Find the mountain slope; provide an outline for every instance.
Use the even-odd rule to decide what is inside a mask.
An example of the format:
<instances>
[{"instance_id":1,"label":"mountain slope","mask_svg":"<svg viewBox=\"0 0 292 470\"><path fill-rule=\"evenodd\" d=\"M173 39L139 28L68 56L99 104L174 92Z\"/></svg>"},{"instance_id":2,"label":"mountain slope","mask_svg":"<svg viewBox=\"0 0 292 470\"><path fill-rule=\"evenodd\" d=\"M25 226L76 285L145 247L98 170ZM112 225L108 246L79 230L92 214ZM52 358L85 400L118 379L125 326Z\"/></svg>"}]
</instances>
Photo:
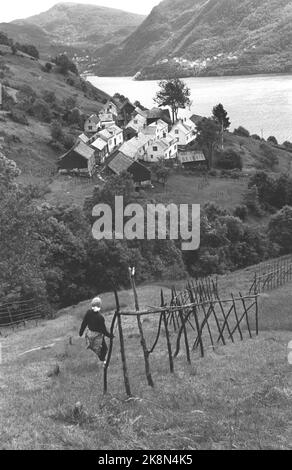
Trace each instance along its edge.
<instances>
[{"instance_id":1,"label":"mountain slope","mask_svg":"<svg viewBox=\"0 0 292 470\"><path fill-rule=\"evenodd\" d=\"M96 70L99 74L132 75L142 70L142 78L159 78L167 74L178 73L184 76L218 74L271 72L288 72L292 70L291 46L292 42L292 0L164 0L155 8L137 30L108 56L103 59L100 67Z\"/></svg>"},{"instance_id":2,"label":"mountain slope","mask_svg":"<svg viewBox=\"0 0 292 470\"><path fill-rule=\"evenodd\" d=\"M75 3L59 3L47 11L37 15L21 20L14 21L14 23L21 26L31 24L41 28L56 42L68 46L88 49L92 47L97 48L103 46L106 42L117 43L125 39L128 35L132 33L143 20L144 16L104 7L100 7L93 5L87 5Z\"/></svg>"}]
</instances>

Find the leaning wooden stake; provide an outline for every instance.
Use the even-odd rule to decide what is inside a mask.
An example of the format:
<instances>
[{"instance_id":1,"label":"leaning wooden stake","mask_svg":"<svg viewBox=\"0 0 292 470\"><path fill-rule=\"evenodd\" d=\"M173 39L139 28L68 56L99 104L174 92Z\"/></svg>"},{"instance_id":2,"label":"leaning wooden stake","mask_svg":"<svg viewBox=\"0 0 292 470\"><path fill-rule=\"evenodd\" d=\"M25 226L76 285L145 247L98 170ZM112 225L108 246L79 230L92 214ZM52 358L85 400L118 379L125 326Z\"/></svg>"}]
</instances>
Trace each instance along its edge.
<instances>
[{"instance_id":1,"label":"leaning wooden stake","mask_svg":"<svg viewBox=\"0 0 292 470\"><path fill-rule=\"evenodd\" d=\"M172 349L171 345L169 332L167 322L166 314L164 311L162 314L164 325L166 337L168 353L169 358L170 372L173 373L174 371L174 364L173 360ZM161 307L165 307L165 303L164 298L163 291L161 288Z\"/></svg>"},{"instance_id":2,"label":"leaning wooden stake","mask_svg":"<svg viewBox=\"0 0 292 470\"><path fill-rule=\"evenodd\" d=\"M107 375L108 369L110 362L112 353L113 345L113 336L115 324L117 317L117 313L116 311L113 317L111 326L110 330L111 336L108 354L107 353L107 357L104 368L104 394L108 393L107 392Z\"/></svg>"},{"instance_id":3,"label":"leaning wooden stake","mask_svg":"<svg viewBox=\"0 0 292 470\"><path fill-rule=\"evenodd\" d=\"M135 282L134 275L135 277L135 269L129 268L129 273L135 301L135 306L137 314L137 319L138 327L140 335L141 345L143 350L145 366L145 370L147 381L149 385L149 386L154 387L154 383L152 377L150 369L149 356L149 352L147 349L146 343L144 335L142 323L141 318L139 314L139 305L137 292Z\"/></svg>"},{"instance_id":4,"label":"leaning wooden stake","mask_svg":"<svg viewBox=\"0 0 292 470\"><path fill-rule=\"evenodd\" d=\"M125 387L127 395L130 397L132 396L131 392L129 379L127 366L125 350L124 343L124 339L120 312L120 308L119 301L117 292L115 289L115 296L117 308L116 312L118 323L119 336L120 340L121 360L122 358L123 371Z\"/></svg>"}]
</instances>

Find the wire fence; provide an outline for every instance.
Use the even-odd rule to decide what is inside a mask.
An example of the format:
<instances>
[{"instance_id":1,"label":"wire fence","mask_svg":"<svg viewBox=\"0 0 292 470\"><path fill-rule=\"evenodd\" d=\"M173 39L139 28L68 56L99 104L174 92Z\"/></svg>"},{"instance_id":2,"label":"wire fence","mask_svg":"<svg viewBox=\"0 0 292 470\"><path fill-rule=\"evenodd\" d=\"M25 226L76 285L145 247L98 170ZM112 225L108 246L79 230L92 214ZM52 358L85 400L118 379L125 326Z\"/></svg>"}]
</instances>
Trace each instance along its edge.
<instances>
[{"instance_id":1,"label":"wire fence","mask_svg":"<svg viewBox=\"0 0 292 470\"><path fill-rule=\"evenodd\" d=\"M45 316L45 311L44 306L41 302L34 299L19 301L15 301L0 303L0 333L2 328L13 328L21 325L25 326L27 322L36 321L36 322Z\"/></svg>"},{"instance_id":2,"label":"wire fence","mask_svg":"<svg viewBox=\"0 0 292 470\"><path fill-rule=\"evenodd\" d=\"M292 281L292 256L290 255L276 260L263 263L260 264L254 274L251 287L250 288L249 293L260 293L270 291L278 288Z\"/></svg>"}]
</instances>

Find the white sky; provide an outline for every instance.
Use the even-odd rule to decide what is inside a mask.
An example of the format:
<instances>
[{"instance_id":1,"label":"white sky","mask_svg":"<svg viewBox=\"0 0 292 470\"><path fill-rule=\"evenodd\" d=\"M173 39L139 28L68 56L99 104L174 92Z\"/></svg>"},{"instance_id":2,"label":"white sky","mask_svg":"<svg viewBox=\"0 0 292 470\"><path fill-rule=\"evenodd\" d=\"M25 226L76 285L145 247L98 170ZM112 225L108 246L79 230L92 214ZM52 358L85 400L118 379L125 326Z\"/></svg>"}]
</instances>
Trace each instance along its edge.
<instances>
[{"instance_id":1,"label":"white sky","mask_svg":"<svg viewBox=\"0 0 292 470\"><path fill-rule=\"evenodd\" d=\"M0 22L9 22L15 19L25 18L47 10L57 3L62 3L57 0L1 0L0 11ZM92 4L125 10L126 11L142 14L148 14L154 6L161 2L158 0L76 0L74 3Z\"/></svg>"}]
</instances>

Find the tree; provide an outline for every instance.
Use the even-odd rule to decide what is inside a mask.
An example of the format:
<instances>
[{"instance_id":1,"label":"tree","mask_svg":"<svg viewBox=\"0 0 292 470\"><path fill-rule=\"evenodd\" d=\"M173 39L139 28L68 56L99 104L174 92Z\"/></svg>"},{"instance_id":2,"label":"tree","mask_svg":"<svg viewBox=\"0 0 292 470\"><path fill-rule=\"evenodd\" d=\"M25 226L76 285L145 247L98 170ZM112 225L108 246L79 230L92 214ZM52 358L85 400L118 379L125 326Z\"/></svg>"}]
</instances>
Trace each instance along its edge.
<instances>
[{"instance_id":1,"label":"tree","mask_svg":"<svg viewBox=\"0 0 292 470\"><path fill-rule=\"evenodd\" d=\"M240 126L236 129L234 129L234 135L236 135L242 137L249 137L250 135L249 131L243 127L241 126Z\"/></svg>"},{"instance_id":2,"label":"tree","mask_svg":"<svg viewBox=\"0 0 292 470\"><path fill-rule=\"evenodd\" d=\"M0 297L19 291L25 296L45 296L45 285L41 270L41 260L38 236L39 213L34 204L33 205L28 191L18 186L15 182L15 178L19 175L19 171L15 163L0 154L0 203L1 207L0 216Z\"/></svg>"},{"instance_id":3,"label":"tree","mask_svg":"<svg viewBox=\"0 0 292 470\"><path fill-rule=\"evenodd\" d=\"M269 136L267 140L267 142L268 142L273 145L278 145L278 143L277 139L273 136Z\"/></svg>"},{"instance_id":4,"label":"tree","mask_svg":"<svg viewBox=\"0 0 292 470\"><path fill-rule=\"evenodd\" d=\"M220 126L221 130L222 150L224 147L224 131L225 131L230 127L231 123L228 116L226 111L221 103L218 104L218 105L213 108L213 118Z\"/></svg>"},{"instance_id":5,"label":"tree","mask_svg":"<svg viewBox=\"0 0 292 470\"><path fill-rule=\"evenodd\" d=\"M172 111L172 122L175 123L178 118L178 109L185 109L186 107L191 105L191 99L190 101L191 92L190 88L188 88L185 82L178 78L174 78L176 79L164 80L159 83L160 89L157 93L154 100L158 105L160 107L170 107Z\"/></svg>"},{"instance_id":6,"label":"tree","mask_svg":"<svg viewBox=\"0 0 292 470\"><path fill-rule=\"evenodd\" d=\"M197 124L197 141L200 146L207 151L209 159L209 168L212 168L213 164L213 156L214 150L219 140L220 132L220 128L217 122L210 118L204 118L199 122Z\"/></svg>"},{"instance_id":7,"label":"tree","mask_svg":"<svg viewBox=\"0 0 292 470\"><path fill-rule=\"evenodd\" d=\"M279 245L282 253L283 254L291 253L292 249L292 207L288 206L284 206L281 210L271 217L269 224L269 236L271 241Z\"/></svg>"},{"instance_id":8,"label":"tree","mask_svg":"<svg viewBox=\"0 0 292 470\"><path fill-rule=\"evenodd\" d=\"M60 54L55 58L55 62L57 66L58 66L61 73L65 75L70 71L76 75L78 75L78 70L76 66L73 61L69 59L69 57L65 54Z\"/></svg>"},{"instance_id":9,"label":"tree","mask_svg":"<svg viewBox=\"0 0 292 470\"><path fill-rule=\"evenodd\" d=\"M224 151L219 153L219 156L217 156L217 163L218 167L224 169L228 170L237 169L242 170L242 160L240 154L231 148L229 148Z\"/></svg>"}]
</instances>

